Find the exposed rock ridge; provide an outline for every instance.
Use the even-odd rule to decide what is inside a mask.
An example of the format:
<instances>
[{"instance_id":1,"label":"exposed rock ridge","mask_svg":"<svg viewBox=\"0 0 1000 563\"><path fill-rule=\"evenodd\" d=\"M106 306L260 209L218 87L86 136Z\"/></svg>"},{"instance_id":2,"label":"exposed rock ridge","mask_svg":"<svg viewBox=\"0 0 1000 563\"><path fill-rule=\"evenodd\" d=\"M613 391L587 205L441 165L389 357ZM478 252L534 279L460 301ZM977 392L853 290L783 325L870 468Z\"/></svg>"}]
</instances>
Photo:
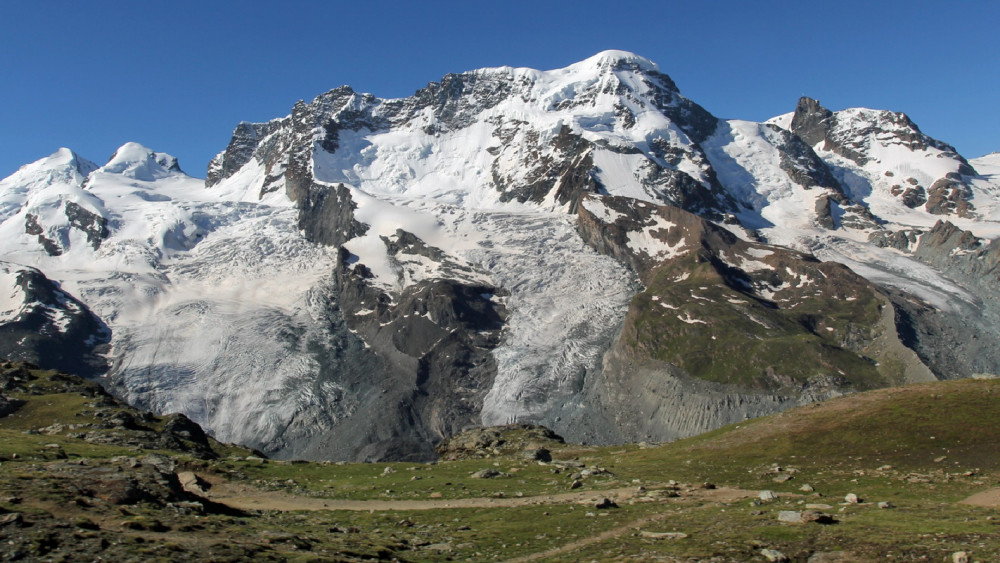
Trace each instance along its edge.
<instances>
[{"instance_id":1,"label":"exposed rock ridge","mask_svg":"<svg viewBox=\"0 0 1000 563\"><path fill-rule=\"evenodd\" d=\"M496 370L495 360L490 352L498 343L506 314L503 306L494 296L504 291L491 285L460 280L477 275L442 251L427 244L411 233L399 230L394 237L382 239L403 277L407 261L426 259L438 264L448 276L427 278L411 283L401 283L399 291L388 291L369 283L370 271L345 249L341 249L341 259L336 275L336 286L347 326L362 337L382 365L376 386L381 389L380 408L389 408L398 414L376 421L365 440L370 444L361 450L361 457L369 459L429 459L435 457L431 445L478 420L484 394L489 388ZM358 420L362 425L371 425L372 420Z\"/></svg>"},{"instance_id":2,"label":"exposed rock ridge","mask_svg":"<svg viewBox=\"0 0 1000 563\"><path fill-rule=\"evenodd\" d=\"M979 174L951 145L926 136L905 113L857 108L834 112L826 109L816 100L804 97L799 100L789 128L810 146L820 146L822 150L831 151L863 167L877 159L877 148L899 146L914 152L927 152L930 148L940 152L934 156L955 161L954 172L947 172L941 177L933 179L929 187L919 185L915 179L907 179L910 185L896 184L891 191L907 206L913 208L923 205L927 212L939 215L956 214L961 217L971 217L974 211L971 201L973 193L968 178Z\"/></svg>"},{"instance_id":3,"label":"exposed rock ridge","mask_svg":"<svg viewBox=\"0 0 1000 563\"><path fill-rule=\"evenodd\" d=\"M36 364L49 369L71 370L85 376L96 376L107 370L107 360L101 356L102 347L110 341L112 331L86 305L62 289L37 269L0 261L0 278L15 285L4 290L15 292L13 297L19 297L16 309L9 311L0 311L0 356Z\"/></svg>"}]
</instances>

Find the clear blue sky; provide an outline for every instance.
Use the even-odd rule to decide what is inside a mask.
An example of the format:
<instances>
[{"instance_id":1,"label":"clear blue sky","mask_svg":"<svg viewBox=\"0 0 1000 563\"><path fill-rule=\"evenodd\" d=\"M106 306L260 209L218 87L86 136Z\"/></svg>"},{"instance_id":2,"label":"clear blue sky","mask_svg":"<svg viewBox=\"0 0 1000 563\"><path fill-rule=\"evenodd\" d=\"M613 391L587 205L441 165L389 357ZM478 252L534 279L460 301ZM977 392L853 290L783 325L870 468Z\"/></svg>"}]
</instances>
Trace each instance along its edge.
<instances>
[{"instance_id":1,"label":"clear blue sky","mask_svg":"<svg viewBox=\"0 0 1000 563\"><path fill-rule=\"evenodd\" d=\"M761 120L792 110L800 95L815 97L832 110L858 106L905 111L928 134L950 143L969 158L1000 150L1000 1L848 0L834 2L689 0L685 2L663 1L373 1L104 1L0 0L0 178L64 145L101 165L119 145L131 140L177 156L186 172L202 178L208 160L227 145L232 130L239 121L264 121L286 115L294 103L343 84L383 97L402 97L450 72L505 65L550 69L562 67L606 49L630 50L657 62L685 94L719 117Z\"/></svg>"}]
</instances>

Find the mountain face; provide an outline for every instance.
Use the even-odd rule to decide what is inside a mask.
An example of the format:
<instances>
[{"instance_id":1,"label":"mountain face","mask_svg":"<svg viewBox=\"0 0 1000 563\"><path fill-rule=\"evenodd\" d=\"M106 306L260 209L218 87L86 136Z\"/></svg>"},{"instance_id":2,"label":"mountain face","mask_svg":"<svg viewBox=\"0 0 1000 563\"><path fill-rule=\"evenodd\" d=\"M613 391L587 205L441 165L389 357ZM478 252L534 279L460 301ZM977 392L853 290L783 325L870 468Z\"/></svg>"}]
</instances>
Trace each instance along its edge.
<instances>
[{"instance_id":1,"label":"mountain face","mask_svg":"<svg viewBox=\"0 0 1000 563\"><path fill-rule=\"evenodd\" d=\"M340 86L268 123L240 123L201 181L186 175L173 157L129 142L101 167L63 149L0 182L2 259L38 269L111 328L103 383L131 403L157 412L181 411L222 440L241 443L280 457L331 459L430 459L436 442L469 426L524 422L545 424L570 440L601 442L674 438L838 394L908 382L1000 371L1000 306L997 300L1000 163L994 156L968 161L946 144L926 136L904 114L864 109L831 111L804 97L793 112L762 123L719 119L684 96L656 64L631 53L609 51L553 72L505 67L449 75L402 99L382 99Z\"/></svg>"},{"instance_id":2,"label":"mountain face","mask_svg":"<svg viewBox=\"0 0 1000 563\"><path fill-rule=\"evenodd\" d=\"M22 361L43 363L56 369L71 368L83 376L99 376L109 368L101 353L101 347L109 342L111 333L107 326L82 303L36 269L0 261L0 299L0 354Z\"/></svg>"}]
</instances>

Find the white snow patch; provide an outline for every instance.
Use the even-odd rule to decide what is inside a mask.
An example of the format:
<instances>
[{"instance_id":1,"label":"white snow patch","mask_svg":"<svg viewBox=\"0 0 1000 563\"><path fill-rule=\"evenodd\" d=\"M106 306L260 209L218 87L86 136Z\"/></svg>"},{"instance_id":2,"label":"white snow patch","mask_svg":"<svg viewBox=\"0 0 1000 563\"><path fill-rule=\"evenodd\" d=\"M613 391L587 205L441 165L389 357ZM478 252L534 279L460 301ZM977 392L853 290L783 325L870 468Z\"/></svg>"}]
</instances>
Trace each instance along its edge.
<instances>
[{"instance_id":1,"label":"white snow patch","mask_svg":"<svg viewBox=\"0 0 1000 563\"><path fill-rule=\"evenodd\" d=\"M666 236L666 232L677 226L663 217L655 214L651 216L655 220L652 225L644 227L641 231L631 231L627 234L628 239L627 246L634 251L644 253L651 257L662 260L673 258L682 255L686 249L683 239L678 240L677 244L671 245L660 239Z\"/></svg>"},{"instance_id":2,"label":"white snow patch","mask_svg":"<svg viewBox=\"0 0 1000 563\"><path fill-rule=\"evenodd\" d=\"M685 316L677 315L678 319L688 324L708 324L707 322L702 320L691 317L689 312L685 312Z\"/></svg>"}]
</instances>

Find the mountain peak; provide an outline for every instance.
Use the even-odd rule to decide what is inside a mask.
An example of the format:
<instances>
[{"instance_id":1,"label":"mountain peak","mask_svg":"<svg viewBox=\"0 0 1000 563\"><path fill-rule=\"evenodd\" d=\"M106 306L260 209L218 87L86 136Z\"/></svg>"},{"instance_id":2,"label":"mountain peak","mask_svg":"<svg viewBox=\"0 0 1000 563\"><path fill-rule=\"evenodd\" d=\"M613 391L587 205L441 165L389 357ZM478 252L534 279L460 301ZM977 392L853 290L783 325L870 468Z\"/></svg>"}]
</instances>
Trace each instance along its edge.
<instances>
[{"instance_id":1,"label":"mountain peak","mask_svg":"<svg viewBox=\"0 0 1000 563\"><path fill-rule=\"evenodd\" d=\"M60 148L55 152L34 162L21 166L15 173L6 178L0 179L0 185L19 185L24 186L45 184L54 182L67 183L79 182L99 166L81 157L73 151L67 148Z\"/></svg>"},{"instance_id":2,"label":"mountain peak","mask_svg":"<svg viewBox=\"0 0 1000 563\"><path fill-rule=\"evenodd\" d=\"M646 71L654 71L659 72L659 66L651 60L631 52L620 50L605 50L570 66L570 68L587 68L610 69L614 70L623 69Z\"/></svg>"},{"instance_id":3,"label":"mountain peak","mask_svg":"<svg viewBox=\"0 0 1000 563\"><path fill-rule=\"evenodd\" d=\"M176 173L183 173L179 166L177 159L171 155L164 153L157 153L137 142L129 142L119 147L106 164L99 170L109 173L119 174L141 180L149 181Z\"/></svg>"}]
</instances>

